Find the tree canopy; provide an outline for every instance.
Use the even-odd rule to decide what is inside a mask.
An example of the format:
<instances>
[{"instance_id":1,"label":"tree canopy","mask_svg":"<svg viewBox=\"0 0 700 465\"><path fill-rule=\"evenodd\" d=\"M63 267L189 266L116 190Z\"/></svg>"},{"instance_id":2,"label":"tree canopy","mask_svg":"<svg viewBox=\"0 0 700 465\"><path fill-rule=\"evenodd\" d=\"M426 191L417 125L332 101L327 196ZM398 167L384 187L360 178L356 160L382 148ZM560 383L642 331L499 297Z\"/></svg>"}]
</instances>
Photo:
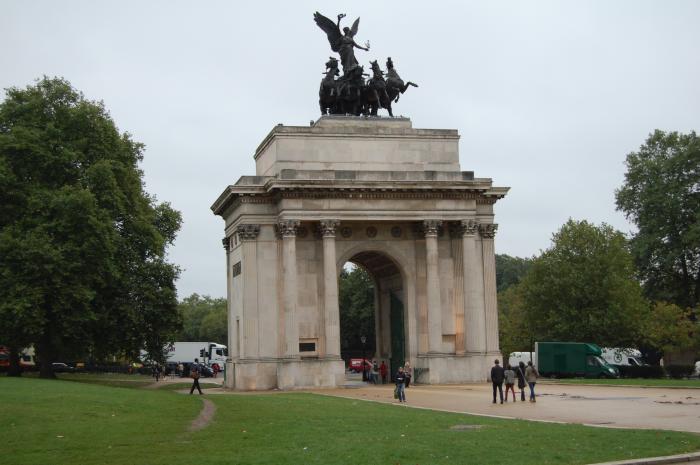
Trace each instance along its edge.
<instances>
[{"instance_id":1,"label":"tree canopy","mask_svg":"<svg viewBox=\"0 0 700 465\"><path fill-rule=\"evenodd\" d=\"M496 254L495 258L496 274L497 292L501 292L518 283L527 272L531 266L532 260L525 258L515 257L505 254Z\"/></svg>"},{"instance_id":2,"label":"tree canopy","mask_svg":"<svg viewBox=\"0 0 700 465\"><path fill-rule=\"evenodd\" d=\"M24 89L10 88L0 106L0 322L0 338L5 344L18 348L34 344L40 361L42 376L52 376L51 363L61 358L102 357L113 354L136 354L142 348L158 353L179 327L174 280L178 277L178 268L166 260L166 249L174 240L181 223L181 215L166 203L159 203L144 191L140 163L143 157L143 145L132 140L128 133L120 133L102 103L87 100L64 79L44 78Z\"/></svg>"},{"instance_id":3,"label":"tree canopy","mask_svg":"<svg viewBox=\"0 0 700 465\"><path fill-rule=\"evenodd\" d=\"M182 329L178 334L177 339L183 341L210 341L223 344L227 344L228 339L227 320L227 300L224 298L213 298L207 295L203 296L194 293L181 301L178 305L178 310L182 319L183 325Z\"/></svg>"},{"instance_id":4,"label":"tree canopy","mask_svg":"<svg viewBox=\"0 0 700 465\"><path fill-rule=\"evenodd\" d=\"M651 134L639 150L628 155L626 161L627 170L624 184L616 193L617 206L638 228L631 241L632 250L647 296L654 300L671 302L683 308L696 309L700 301L700 141L695 132L684 134L673 132L667 133L658 130Z\"/></svg>"},{"instance_id":5,"label":"tree canopy","mask_svg":"<svg viewBox=\"0 0 700 465\"><path fill-rule=\"evenodd\" d=\"M648 305L643 297L639 283L635 279L633 262L625 236L608 225L596 226L585 221L569 220L553 237L551 247L533 260L531 268L519 284L508 289L499 299L501 310L501 338L511 350L528 350L530 341L547 340L592 342L605 346L627 346L640 340Z\"/></svg>"}]
</instances>

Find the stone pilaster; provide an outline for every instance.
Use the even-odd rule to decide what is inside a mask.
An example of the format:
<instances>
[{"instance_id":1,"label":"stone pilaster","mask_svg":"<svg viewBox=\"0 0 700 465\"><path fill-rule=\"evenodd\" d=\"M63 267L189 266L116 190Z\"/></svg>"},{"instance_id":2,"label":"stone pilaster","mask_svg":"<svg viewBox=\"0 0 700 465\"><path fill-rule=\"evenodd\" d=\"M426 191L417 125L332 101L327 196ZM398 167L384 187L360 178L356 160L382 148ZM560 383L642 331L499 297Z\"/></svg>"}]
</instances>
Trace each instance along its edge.
<instances>
[{"instance_id":1,"label":"stone pilaster","mask_svg":"<svg viewBox=\"0 0 700 465\"><path fill-rule=\"evenodd\" d=\"M222 239L222 244L225 250L226 257L227 285L227 318L228 338L227 342L229 355L227 361L228 362L238 357L237 348L238 350L238 343L235 332L235 320L232 315L231 308L232 301L231 296L233 281L230 256L232 236L227 236Z\"/></svg>"},{"instance_id":2,"label":"stone pilaster","mask_svg":"<svg viewBox=\"0 0 700 465\"><path fill-rule=\"evenodd\" d=\"M425 236L426 248L427 285L428 337L428 352L437 353L442 352L442 315L440 293L439 268L438 263L438 228L441 226L442 222L438 220L426 220L422 222Z\"/></svg>"},{"instance_id":3,"label":"stone pilaster","mask_svg":"<svg viewBox=\"0 0 700 465\"><path fill-rule=\"evenodd\" d=\"M260 231L260 224L239 224L235 230L241 243L241 274L243 281L243 305L242 320L243 332L239 357L244 358L255 358L259 356L259 326L258 301L257 238Z\"/></svg>"},{"instance_id":4,"label":"stone pilaster","mask_svg":"<svg viewBox=\"0 0 700 465\"><path fill-rule=\"evenodd\" d=\"M324 354L326 358L340 359L340 337L339 314L338 291L338 281L336 265L336 230L340 222L333 219L320 220L320 231L322 236L323 246L324 297L324 303L325 311L324 315L325 325L325 343Z\"/></svg>"},{"instance_id":5,"label":"stone pilaster","mask_svg":"<svg viewBox=\"0 0 700 465\"><path fill-rule=\"evenodd\" d=\"M484 294L486 326L485 330L486 336L486 348L487 352L499 352L498 318L496 278L494 239L498 226L497 224L480 224L479 231L482 238L483 258Z\"/></svg>"},{"instance_id":6,"label":"stone pilaster","mask_svg":"<svg viewBox=\"0 0 700 465\"><path fill-rule=\"evenodd\" d=\"M297 358L299 355L299 329L296 312L297 302L297 269L296 246L296 237L300 222L299 220L282 220L277 223L278 231L283 241L283 296L285 347L284 356L288 358Z\"/></svg>"}]
</instances>

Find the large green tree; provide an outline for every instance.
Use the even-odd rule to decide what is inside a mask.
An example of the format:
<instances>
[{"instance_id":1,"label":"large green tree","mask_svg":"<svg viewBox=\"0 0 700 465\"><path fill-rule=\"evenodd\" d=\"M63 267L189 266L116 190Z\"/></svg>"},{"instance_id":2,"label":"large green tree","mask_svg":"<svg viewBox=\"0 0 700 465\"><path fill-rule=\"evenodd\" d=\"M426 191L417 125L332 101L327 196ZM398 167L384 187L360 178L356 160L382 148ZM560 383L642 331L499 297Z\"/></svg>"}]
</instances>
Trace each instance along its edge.
<instances>
[{"instance_id":1,"label":"large green tree","mask_svg":"<svg viewBox=\"0 0 700 465\"><path fill-rule=\"evenodd\" d=\"M102 357L113 354L135 355L142 348L157 354L179 327L175 284L179 269L165 259L166 249L174 240L181 221L180 214L165 203L159 203L144 191L140 166L144 146L118 130L102 103L87 100L65 80L45 78L24 89L10 88L0 106L0 322L0 340L16 348L34 344L39 358L41 376L52 377L51 363L61 358Z\"/></svg>"},{"instance_id":2,"label":"large green tree","mask_svg":"<svg viewBox=\"0 0 700 465\"><path fill-rule=\"evenodd\" d=\"M178 340L187 341L209 341L226 344L228 339L227 324L227 302L225 298L213 298L207 295L203 296L194 293L184 299L179 303L178 307L183 323L182 331L178 335Z\"/></svg>"},{"instance_id":3,"label":"large green tree","mask_svg":"<svg viewBox=\"0 0 700 465\"><path fill-rule=\"evenodd\" d=\"M505 254L496 254L495 258L496 266L496 274L497 292L501 293L510 287L519 283L522 278L528 271L532 262L531 259L515 257Z\"/></svg>"},{"instance_id":4,"label":"large green tree","mask_svg":"<svg viewBox=\"0 0 700 465\"><path fill-rule=\"evenodd\" d=\"M339 285L339 303L340 321L341 351L345 353L350 352L359 353L363 348L361 341L362 336L366 336L365 350L368 355L375 351L375 311L374 298L375 286L374 281L370 274L361 267L356 266L350 269L343 269L340 274Z\"/></svg>"},{"instance_id":5,"label":"large green tree","mask_svg":"<svg viewBox=\"0 0 700 465\"><path fill-rule=\"evenodd\" d=\"M643 323L647 319L648 305L642 295L641 288L634 275L635 269L625 236L608 225L597 226L585 221L570 220L554 235L551 247L534 259L530 270L505 301L507 321L503 331L525 332L530 334L512 335L513 342L510 346L521 345L529 340L548 340L593 342L605 346L626 346L636 343L642 337Z\"/></svg>"},{"instance_id":6,"label":"large green tree","mask_svg":"<svg viewBox=\"0 0 700 465\"><path fill-rule=\"evenodd\" d=\"M686 134L675 132L666 133L658 130L651 134L639 150L628 155L626 161L627 170L624 184L616 193L617 206L638 228L631 241L633 254L648 297L654 300L671 302L683 308L697 309L700 302L700 138L693 132Z\"/></svg>"}]
</instances>

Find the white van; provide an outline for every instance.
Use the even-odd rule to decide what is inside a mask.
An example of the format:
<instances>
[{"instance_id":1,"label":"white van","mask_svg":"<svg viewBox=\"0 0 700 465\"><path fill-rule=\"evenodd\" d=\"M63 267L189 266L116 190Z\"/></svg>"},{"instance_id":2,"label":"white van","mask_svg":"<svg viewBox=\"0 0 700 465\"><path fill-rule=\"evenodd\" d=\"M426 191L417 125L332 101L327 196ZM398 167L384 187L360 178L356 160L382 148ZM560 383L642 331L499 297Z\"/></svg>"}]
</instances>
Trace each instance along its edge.
<instances>
[{"instance_id":1,"label":"white van","mask_svg":"<svg viewBox=\"0 0 700 465\"><path fill-rule=\"evenodd\" d=\"M531 361L531 353L534 358L535 354L534 352L512 352L509 356L508 363L513 367L518 366L521 361L526 365Z\"/></svg>"},{"instance_id":2,"label":"white van","mask_svg":"<svg viewBox=\"0 0 700 465\"><path fill-rule=\"evenodd\" d=\"M638 349L632 348L602 348L602 357L608 364L622 366L646 366L647 364L642 361L642 354Z\"/></svg>"}]
</instances>

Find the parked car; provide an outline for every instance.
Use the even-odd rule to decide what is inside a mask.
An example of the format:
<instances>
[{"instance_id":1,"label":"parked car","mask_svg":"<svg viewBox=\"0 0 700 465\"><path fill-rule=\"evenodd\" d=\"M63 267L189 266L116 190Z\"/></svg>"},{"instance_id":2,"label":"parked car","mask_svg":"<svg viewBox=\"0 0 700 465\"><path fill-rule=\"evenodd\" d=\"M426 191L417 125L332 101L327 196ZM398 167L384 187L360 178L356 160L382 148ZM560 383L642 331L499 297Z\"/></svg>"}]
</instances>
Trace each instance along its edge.
<instances>
[{"instance_id":1,"label":"parked car","mask_svg":"<svg viewBox=\"0 0 700 465\"><path fill-rule=\"evenodd\" d=\"M57 362L53 362L52 365L53 371L58 373L65 372L70 373L75 372L75 368L66 364L67 363Z\"/></svg>"},{"instance_id":2,"label":"parked car","mask_svg":"<svg viewBox=\"0 0 700 465\"><path fill-rule=\"evenodd\" d=\"M349 364L349 369L351 372L360 373L362 372L363 362L364 359L364 365L369 367L371 369L372 365L370 361L366 359L358 358L351 358Z\"/></svg>"}]
</instances>

